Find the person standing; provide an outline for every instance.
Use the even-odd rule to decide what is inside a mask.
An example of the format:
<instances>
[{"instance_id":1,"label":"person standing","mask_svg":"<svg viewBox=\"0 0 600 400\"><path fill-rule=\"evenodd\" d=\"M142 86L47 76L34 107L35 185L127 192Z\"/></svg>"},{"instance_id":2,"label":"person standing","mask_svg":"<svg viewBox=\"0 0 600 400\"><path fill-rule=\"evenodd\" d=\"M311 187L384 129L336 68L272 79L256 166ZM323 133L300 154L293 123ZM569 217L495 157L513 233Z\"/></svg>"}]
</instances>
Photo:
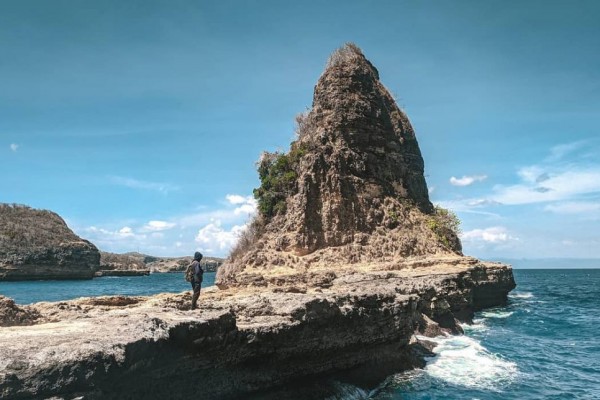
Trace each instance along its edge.
<instances>
[{"instance_id":1,"label":"person standing","mask_svg":"<svg viewBox=\"0 0 600 400\"><path fill-rule=\"evenodd\" d=\"M203 282L203 274L204 272L200 264L201 259L202 261L203 255L199 252L195 252L193 261L191 267L193 272L193 276L191 282L193 292L191 309L193 310L197 308L197 302L200 295L202 280Z\"/></svg>"}]
</instances>

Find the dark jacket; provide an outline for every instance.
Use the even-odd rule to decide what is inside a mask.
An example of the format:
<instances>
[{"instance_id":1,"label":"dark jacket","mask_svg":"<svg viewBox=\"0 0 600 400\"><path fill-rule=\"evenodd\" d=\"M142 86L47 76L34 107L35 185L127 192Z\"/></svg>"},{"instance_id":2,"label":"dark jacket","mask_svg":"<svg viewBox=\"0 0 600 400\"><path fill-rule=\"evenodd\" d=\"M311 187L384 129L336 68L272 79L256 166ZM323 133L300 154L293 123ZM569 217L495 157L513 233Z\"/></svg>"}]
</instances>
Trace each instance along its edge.
<instances>
[{"instance_id":1,"label":"dark jacket","mask_svg":"<svg viewBox=\"0 0 600 400\"><path fill-rule=\"evenodd\" d=\"M194 272L194 282L199 283L201 283L203 280L203 274L204 272L200 264L197 260L194 260L192 264L193 264Z\"/></svg>"}]
</instances>

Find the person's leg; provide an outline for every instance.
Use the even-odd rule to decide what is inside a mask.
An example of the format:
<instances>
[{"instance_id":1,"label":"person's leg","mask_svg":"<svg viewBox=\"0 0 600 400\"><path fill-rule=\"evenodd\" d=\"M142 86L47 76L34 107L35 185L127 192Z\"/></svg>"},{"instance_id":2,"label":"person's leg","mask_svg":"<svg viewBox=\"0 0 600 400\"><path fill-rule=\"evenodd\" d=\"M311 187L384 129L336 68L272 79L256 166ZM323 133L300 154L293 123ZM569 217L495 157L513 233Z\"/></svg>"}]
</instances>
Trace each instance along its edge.
<instances>
[{"instance_id":1,"label":"person's leg","mask_svg":"<svg viewBox=\"0 0 600 400\"><path fill-rule=\"evenodd\" d=\"M199 283L195 283L193 286L193 290L192 305L192 310L196 308L197 306L197 301L200 295L200 292L201 286Z\"/></svg>"}]
</instances>

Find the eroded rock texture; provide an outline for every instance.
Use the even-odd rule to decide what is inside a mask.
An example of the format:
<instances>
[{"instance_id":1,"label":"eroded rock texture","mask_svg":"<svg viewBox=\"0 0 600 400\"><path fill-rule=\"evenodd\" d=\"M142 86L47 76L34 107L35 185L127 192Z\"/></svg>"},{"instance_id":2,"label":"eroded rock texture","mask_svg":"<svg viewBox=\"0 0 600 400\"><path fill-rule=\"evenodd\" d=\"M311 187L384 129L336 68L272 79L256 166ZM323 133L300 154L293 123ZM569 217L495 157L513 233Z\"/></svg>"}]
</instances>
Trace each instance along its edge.
<instances>
[{"instance_id":1,"label":"eroded rock texture","mask_svg":"<svg viewBox=\"0 0 600 400\"><path fill-rule=\"evenodd\" d=\"M331 379L372 388L393 372L422 365L427 349L414 340L413 332L434 336L443 332L460 332L458 321L470 321L475 310L485 306L503 304L514 283L510 268L465 257L430 259L427 265L406 265L398 270L365 271L349 269L319 281L282 283L267 289L209 289L202 294L200 310L188 311L191 294L165 294L149 297L103 297L19 307L19 314L36 316L27 326L0 327L0 395L3 399L56 398L72 399L81 395L83 399L234 399L319 399L332 394Z\"/></svg>"},{"instance_id":2,"label":"eroded rock texture","mask_svg":"<svg viewBox=\"0 0 600 400\"><path fill-rule=\"evenodd\" d=\"M92 243L79 237L71 231L61 217L50 211L33 209L25 206L0 204L0 280L70 279L91 279L99 266L100 254L98 250Z\"/></svg>"},{"instance_id":3,"label":"eroded rock texture","mask_svg":"<svg viewBox=\"0 0 600 400\"><path fill-rule=\"evenodd\" d=\"M437 223L435 210L429 199L424 173L424 164L414 131L405 113L398 107L390 93L379 80L379 73L356 46L349 44L334 52L315 88L312 108L305 114L298 117L298 137L284 158L264 154L259 170L270 165L289 164L289 169L269 177L268 186L274 180L293 179L293 183L270 189L264 185L257 191L263 199L280 198L271 214L263 212L254 223L246 245L236 251L219 271L217 281L221 287L256 283L256 275L280 274L286 269L295 273L326 265L333 269L338 264L354 264L399 262L408 257L461 254L461 244L455 232Z\"/></svg>"}]
</instances>

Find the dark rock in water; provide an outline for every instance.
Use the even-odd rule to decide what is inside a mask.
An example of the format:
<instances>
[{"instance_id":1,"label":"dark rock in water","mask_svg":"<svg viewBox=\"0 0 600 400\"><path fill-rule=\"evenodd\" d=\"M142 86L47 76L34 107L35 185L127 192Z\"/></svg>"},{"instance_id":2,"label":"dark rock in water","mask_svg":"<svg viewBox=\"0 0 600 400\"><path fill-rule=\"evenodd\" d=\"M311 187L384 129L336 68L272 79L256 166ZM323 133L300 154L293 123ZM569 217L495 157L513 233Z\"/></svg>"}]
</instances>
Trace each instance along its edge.
<instances>
[{"instance_id":1,"label":"dark rock in water","mask_svg":"<svg viewBox=\"0 0 600 400\"><path fill-rule=\"evenodd\" d=\"M50 211L33 209L25 206L16 205L0 204L0 280L74 279L91 279L99 266L100 254L98 250L92 243L79 237L72 232L61 217Z\"/></svg>"}]
</instances>

